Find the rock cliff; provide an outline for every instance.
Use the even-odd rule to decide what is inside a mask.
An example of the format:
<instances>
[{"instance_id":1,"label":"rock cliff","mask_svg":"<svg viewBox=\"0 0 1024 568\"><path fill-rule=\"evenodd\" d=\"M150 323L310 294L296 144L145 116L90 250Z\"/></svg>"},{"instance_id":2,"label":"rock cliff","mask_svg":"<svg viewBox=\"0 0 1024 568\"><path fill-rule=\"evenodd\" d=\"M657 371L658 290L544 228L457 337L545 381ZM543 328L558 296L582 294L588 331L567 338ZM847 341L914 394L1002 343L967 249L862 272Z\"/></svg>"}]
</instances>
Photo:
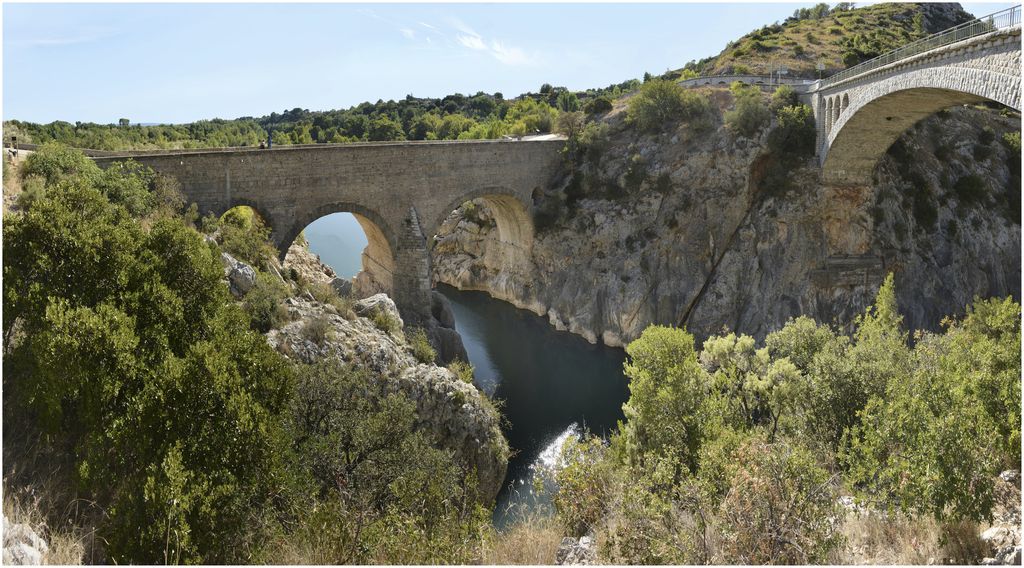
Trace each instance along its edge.
<instances>
[{"instance_id":1,"label":"rock cliff","mask_svg":"<svg viewBox=\"0 0 1024 568\"><path fill-rule=\"evenodd\" d=\"M505 476L509 448L500 427L501 418L494 406L473 384L464 381L447 368L418 362L404 334L402 320L393 302L385 294L378 294L355 302L351 312L307 297L293 296L284 300L287 315L286 322L266 333L268 343L282 354L298 362L312 363L324 357L335 357L377 378L381 393L402 392L416 402L419 427L430 433L440 447L451 450L469 471L475 471L482 496L492 500L500 489ZM292 246L284 264L285 271L295 270L307 282L332 282L335 274L303 246ZM250 267L224 254L225 276L233 287L237 287L229 276Z\"/></svg>"},{"instance_id":2,"label":"rock cliff","mask_svg":"<svg viewBox=\"0 0 1024 568\"><path fill-rule=\"evenodd\" d=\"M435 280L465 289L477 289L549 318L553 326L611 345L624 345L652 323L684 325L700 339L725 327L761 337L798 314L846 325L871 302L886 272L895 272L900 305L909 328L936 328L944 315L961 312L974 296L1017 296L1020 284L1019 162L1001 139L1004 132L1020 131L1019 115L974 106L944 111L918 124L897 141L879 165L873 187L839 188L822 186L813 159L779 174L763 131L752 139L737 137L719 124L699 135L685 126L659 135L640 134L626 125L621 107L605 118L607 133L580 167L535 201L536 232L531 251L523 252L499 242L483 201L461 207L447 219L433 247ZM711 96L722 108L728 105L728 95L720 91Z\"/></svg>"}]
</instances>

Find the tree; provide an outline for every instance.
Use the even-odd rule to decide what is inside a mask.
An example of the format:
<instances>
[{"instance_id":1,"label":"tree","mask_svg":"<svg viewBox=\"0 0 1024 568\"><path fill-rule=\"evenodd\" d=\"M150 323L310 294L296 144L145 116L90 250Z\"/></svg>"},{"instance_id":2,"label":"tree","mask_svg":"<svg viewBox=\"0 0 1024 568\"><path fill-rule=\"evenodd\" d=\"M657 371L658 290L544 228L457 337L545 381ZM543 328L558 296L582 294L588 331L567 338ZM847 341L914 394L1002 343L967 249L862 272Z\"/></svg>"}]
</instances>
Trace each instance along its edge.
<instances>
[{"instance_id":1,"label":"tree","mask_svg":"<svg viewBox=\"0 0 1024 568\"><path fill-rule=\"evenodd\" d=\"M708 415L704 403L710 393L710 378L698 363L692 335L681 329L650 325L640 336L625 348L629 358L623 370L629 379L630 398L623 407L627 421L620 424L621 443L627 463L642 464L646 455L669 457L691 472L696 470L698 452L704 439L709 436Z\"/></svg>"},{"instance_id":2,"label":"tree","mask_svg":"<svg viewBox=\"0 0 1024 568\"><path fill-rule=\"evenodd\" d=\"M159 218L146 230L120 205L111 203L89 178L70 177L51 187L21 215L6 220L4 228L4 333L11 344L7 372L18 378L11 410L19 416L38 416L38 425L60 447L71 449L79 484L108 511L101 532L112 560L153 563L173 561L240 562L238 544L247 532L252 508L262 506L272 494L277 434L274 418L289 396L291 376L286 362L270 349L263 337L248 330L248 317L227 300L219 254L179 218Z\"/></svg>"},{"instance_id":3,"label":"tree","mask_svg":"<svg viewBox=\"0 0 1024 568\"><path fill-rule=\"evenodd\" d=\"M551 84L547 83L545 83L541 85L539 92L542 94L546 95L551 93L553 88Z\"/></svg>"},{"instance_id":4,"label":"tree","mask_svg":"<svg viewBox=\"0 0 1024 568\"><path fill-rule=\"evenodd\" d=\"M737 81L732 84L730 88L734 98L734 108L726 112L724 116L726 126L736 134L747 137L752 137L770 122L771 114L765 105L759 88L755 86L745 86Z\"/></svg>"},{"instance_id":5,"label":"tree","mask_svg":"<svg viewBox=\"0 0 1024 568\"><path fill-rule=\"evenodd\" d=\"M569 91L562 91L557 98L557 107L564 112L575 112L580 110L580 104L577 95Z\"/></svg>"},{"instance_id":6,"label":"tree","mask_svg":"<svg viewBox=\"0 0 1024 568\"><path fill-rule=\"evenodd\" d=\"M381 115L371 121L367 132L368 140L373 141L388 141L401 140L405 138L405 134L400 123L385 115Z\"/></svg>"},{"instance_id":7,"label":"tree","mask_svg":"<svg viewBox=\"0 0 1024 568\"><path fill-rule=\"evenodd\" d=\"M659 79L654 79L643 84L638 94L629 100L628 116L640 129L652 132L659 131L681 120L691 121L691 125L697 127L706 126L711 110L710 104L707 98L695 92L689 91L673 82Z\"/></svg>"},{"instance_id":8,"label":"tree","mask_svg":"<svg viewBox=\"0 0 1024 568\"><path fill-rule=\"evenodd\" d=\"M119 126L122 127L128 127L130 123L129 119L127 118L120 118L119 121Z\"/></svg>"}]
</instances>

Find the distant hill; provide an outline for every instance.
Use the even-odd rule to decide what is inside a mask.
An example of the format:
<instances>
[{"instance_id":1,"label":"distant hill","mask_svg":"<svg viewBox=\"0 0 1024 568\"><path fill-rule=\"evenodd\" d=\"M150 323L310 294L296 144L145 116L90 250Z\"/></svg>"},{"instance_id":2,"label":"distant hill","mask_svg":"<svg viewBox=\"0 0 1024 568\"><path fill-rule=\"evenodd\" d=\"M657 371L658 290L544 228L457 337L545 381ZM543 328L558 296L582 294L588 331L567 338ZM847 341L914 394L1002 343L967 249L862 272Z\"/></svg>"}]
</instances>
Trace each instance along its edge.
<instances>
[{"instance_id":1,"label":"distant hill","mask_svg":"<svg viewBox=\"0 0 1024 568\"><path fill-rule=\"evenodd\" d=\"M669 77L687 74L714 75L732 73L767 74L771 71L785 65L792 77L818 78L817 63L822 62L825 68L821 75L826 76L931 34L973 19L958 3L887 3L858 8L849 3L841 3L832 8L825 4L796 10L793 16L783 22L761 27L728 44L717 56L689 63L682 69L669 73Z\"/></svg>"}]
</instances>

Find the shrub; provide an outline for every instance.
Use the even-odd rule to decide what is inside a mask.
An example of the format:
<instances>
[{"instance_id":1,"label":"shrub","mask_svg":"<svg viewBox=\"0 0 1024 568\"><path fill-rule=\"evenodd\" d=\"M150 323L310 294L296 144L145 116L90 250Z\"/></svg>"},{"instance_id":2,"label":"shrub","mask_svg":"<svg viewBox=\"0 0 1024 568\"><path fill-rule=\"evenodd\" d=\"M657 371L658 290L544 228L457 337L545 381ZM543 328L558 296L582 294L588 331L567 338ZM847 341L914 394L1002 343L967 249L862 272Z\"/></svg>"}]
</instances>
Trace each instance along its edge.
<instances>
[{"instance_id":1,"label":"shrub","mask_svg":"<svg viewBox=\"0 0 1024 568\"><path fill-rule=\"evenodd\" d=\"M472 365L460 359L456 359L447 365L447 367L457 378L466 383L472 384L474 379L474 369Z\"/></svg>"},{"instance_id":2,"label":"shrub","mask_svg":"<svg viewBox=\"0 0 1024 568\"><path fill-rule=\"evenodd\" d=\"M335 288L328 282L319 282L308 285L306 289L315 300L323 304L332 306L337 310L338 314L348 319L354 319L354 313L353 311L354 301L351 296L341 296Z\"/></svg>"},{"instance_id":3,"label":"shrub","mask_svg":"<svg viewBox=\"0 0 1024 568\"><path fill-rule=\"evenodd\" d=\"M307 497L294 502L295 530L283 545L308 550L303 563L338 564L432 564L448 562L469 563L489 520L489 514L478 502L471 476L466 476L448 451L435 448L425 432L416 429L416 403L401 393L384 393L379 382L334 358L325 358L315 365L299 368L295 396L288 409L286 428L293 443L294 458L291 463L299 479L309 477L315 484Z\"/></svg>"},{"instance_id":4,"label":"shrub","mask_svg":"<svg viewBox=\"0 0 1024 568\"><path fill-rule=\"evenodd\" d=\"M777 113L777 125L769 135L768 144L773 151L778 152L791 159L798 159L813 156L816 137L816 129L812 109L807 105L781 107Z\"/></svg>"},{"instance_id":5,"label":"shrub","mask_svg":"<svg viewBox=\"0 0 1024 568\"><path fill-rule=\"evenodd\" d=\"M305 322L301 330L301 337L318 345L322 345L329 335L331 330L331 326L329 320L326 316L317 316Z\"/></svg>"},{"instance_id":6,"label":"shrub","mask_svg":"<svg viewBox=\"0 0 1024 568\"><path fill-rule=\"evenodd\" d=\"M1010 151L1019 156L1021 153L1021 134L1019 130L1015 132L1008 132L1003 135L1003 142L1010 150Z\"/></svg>"},{"instance_id":7,"label":"shrub","mask_svg":"<svg viewBox=\"0 0 1024 568\"><path fill-rule=\"evenodd\" d=\"M627 420L620 428L620 442L626 463L643 463L646 453L672 457L691 472L696 469L698 451L703 440L711 434L707 430L708 415L704 403L709 394L710 379L698 363L692 335L681 329L650 325L640 336L625 348L629 357L623 370L629 378L630 398L622 408Z\"/></svg>"},{"instance_id":8,"label":"shrub","mask_svg":"<svg viewBox=\"0 0 1024 568\"><path fill-rule=\"evenodd\" d=\"M777 88L772 95L769 105L769 109L773 114L777 114L783 107L797 106L799 103L797 95L791 86L787 85L782 85Z\"/></svg>"},{"instance_id":9,"label":"shrub","mask_svg":"<svg viewBox=\"0 0 1024 568\"><path fill-rule=\"evenodd\" d=\"M252 208L241 206L232 209L225 213L217 224L220 230L220 242L223 249L244 262L263 270L268 270L277 257L277 251L270 243L270 228Z\"/></svg>"},{"instance_id":10,"label":"shrub","mask_svg":"<svg viewBox=\"0 0 1024 568\"><path fill-rule=\"evenodd\" d=\"M271 329L282 327L289 319L287 308L281 302L288 294L288 289L280 280L263 272L259 272L254 287L244 296L243 307L250 317L252 329L264 334Z\"/></svg>"},{"instance_id":11,"label":"shrub","mask_svg":"<svg viewBox=\"0 0 1024 568\"><path fill-rule=\"evenodd\" d=\"M376 327L381 330L393 335L401 331L401 327L398 320L397 320L388 313L382 310L377 310L372 313L370 318Z\"/></svg>"},{"instance_id":12,"label":"shrub","mask_svg":"<svg viewBox=\"0 0 1024 568\"><path fill-rule=\"evenodd\" d=\"M584 104L583 109L588 115L594 115L609 112L613 107L612 100L608 97L603 95L594 98Z\"/></svg>"},{"instance_id":13,"label":"shrub","mask_svg":"<svg viewBox=\"0 0 1024 568\"><path fill-rule=\"evenodd\" d=\"M771 116L768 109L763 102L761 93L759 88L755 86L745 86L739 82L734 82L730 89L735 101L733 109L725 113L724 120L727 127L736 134L747 137L752 137L770 122Z\"/></svg>"},{"instance_id":14,"label":"shrub","mask_svg":"<svg viewBox=\"0 0 1024 568\"><path fill-rule=\"evenodd\" d=\"M954 193L959 200L968 205L978 203L984 200L988 193L987 184L982 177L976 174L968 174L957 179L953 186Z\"/></svg>"},{"instance_id":15,"label":"shrub","mask_svg":"<svg viewBox=\"0 0 1024 568\"><path fill-rule=\"evenodd\" d=\"M603 514L608 497L608 463L605 457L606 449L600 439L595 437L588 437L582 440L570 436L561 448L562 466L556 472L556 481L559 489L554 498L554 505L560 523L568 534L575 536L582 536L592 532Z\"/></svg>"},{"instance_id":16,"label":"shrub","mask_svg":"<svg viewBox=\"0 0 1024 568\"><path fill-rule=\"evenodd\" d=\"M111 561L147 563L173 562L242 562L242 541L249 535L252 512L269 505L279 448L276 416L290 393L290 370L259 335L247 329L245 314L228 299L219 258L196 232L177 219L157 219L147 232L119 206L112 205L89 179L71 178L50 191L23 214L4 220L4 333L8 340L15 319L24 334L5 361L5 372L18 377L16 390L5 401L5 411L29 413L57 448L67 448L83 498L98 501L107 513L99 532Z\"/></svg>"},{"instance_id":17,"label":"shrub","mask_svg":"<svg viewBox=\"0 0 1024 568\"><path fill-rule=\"evenodd\" d=\"M844 543L836 518L841 518L841 506L837 503L829 474L818 465L807 450L788 442L766 443L754 437L738 448L733 457L737 462L729 492L720 505L721 555L729 563L752 564L823 564L831 562L834 554Z\"/></svg>"},{"instance_id":18,"label":"shrub","mask_svg":"<svg viewBox=\"0 0 1024 568\"><path fill-rule=\"evenodd\" d=\"M408 341L412 349L414 357L421 363L430 364L436 360L436 352L430 343L425 331L421 328L417 328L408 334Z\"/></svg>"},{"instance_id":19,"label":"shrub","mask_svg":"<svg viewBox=\"0 0 1024 568\"><path fill-rule=\"evenodd\" d=\"M684 88L673 82L659 79L654 79L643 84L639 93L629 100L628 116L640 129L651 132L660 131L682 120L691 121L693 126L704 127L711 110L710 103L705 96Z\"/></svg>"}]
</instances>

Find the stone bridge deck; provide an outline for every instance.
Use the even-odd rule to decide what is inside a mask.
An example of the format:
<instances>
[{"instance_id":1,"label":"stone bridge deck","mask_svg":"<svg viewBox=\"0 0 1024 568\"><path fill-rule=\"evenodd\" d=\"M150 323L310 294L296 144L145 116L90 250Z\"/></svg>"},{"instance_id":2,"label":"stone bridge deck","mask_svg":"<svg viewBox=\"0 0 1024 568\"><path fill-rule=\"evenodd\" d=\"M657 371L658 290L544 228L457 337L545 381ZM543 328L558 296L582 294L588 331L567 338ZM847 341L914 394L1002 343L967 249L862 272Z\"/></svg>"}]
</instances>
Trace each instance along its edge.
<instances>
[{"instance_id":1,"label":"stone bridge deck","mask_svg":"<svg viewBox=\"0 0 1024 568\"><path fill-rule=\"evenodd\" d=\"M430 261L427 240L436 234L445 217L465 201L483 197L495 213L499 239L529 251L533 236L532 211L535 194L561 175L563 139L368 143L354 144L288 146L265 149L216 149L130 152L93 158L102 167L130 158L180 181L187 202L196 203L201 214L220 215L236 205L254 207L272 228L271 238L283 256L298 233L317 218L336 212L352 212L363 227L369 240L364 267L374 288L389 293L407 316L429 315Z\"/></svg>"}]
</instances>

